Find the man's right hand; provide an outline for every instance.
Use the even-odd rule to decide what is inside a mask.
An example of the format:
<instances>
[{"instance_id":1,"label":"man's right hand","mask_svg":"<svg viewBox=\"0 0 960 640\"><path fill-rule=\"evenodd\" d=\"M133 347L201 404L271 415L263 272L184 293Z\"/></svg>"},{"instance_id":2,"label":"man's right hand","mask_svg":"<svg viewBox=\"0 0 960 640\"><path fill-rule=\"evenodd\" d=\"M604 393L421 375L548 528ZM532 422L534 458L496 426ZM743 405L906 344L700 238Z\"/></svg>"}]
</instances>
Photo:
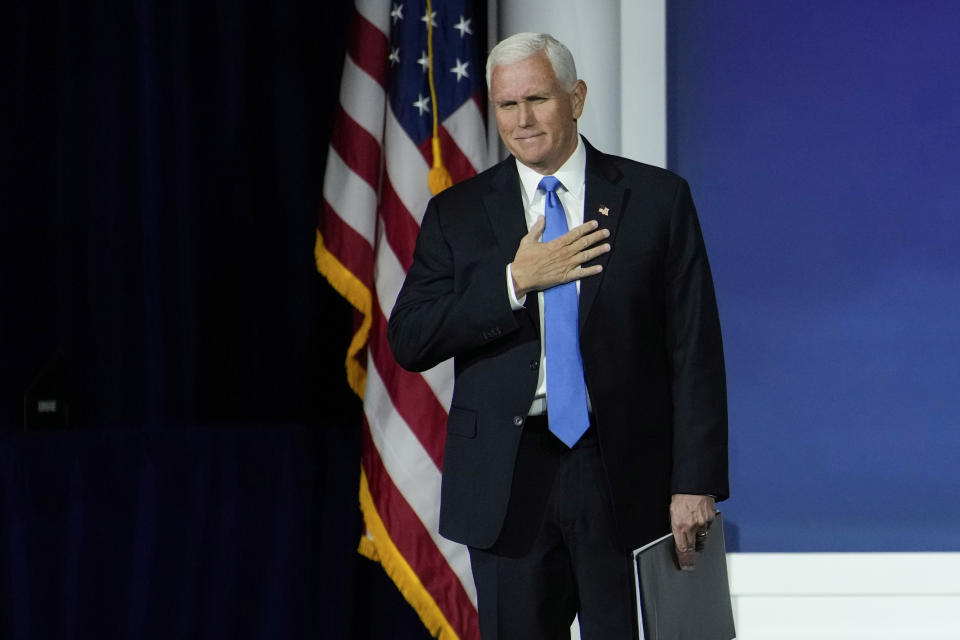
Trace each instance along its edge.
<instances>
[{"instance_id":1,"label":"man's right hand","mask_svg":"<svg viewBox=\"0 0 960 640\"><path fill-rule=\"evenodd\" d=\"M585 267L580 266L609 251L611 247L608 243L596 244L610 236L608 229L599 229L599 223L593 220L576 227L565 234L549 242L540 242L545 225L545 217L541 215L522 239L511 267L514 287L518 300L529 292L544 290L557 285L598 274L603 270L600 265Z\"/></svg>"}]
</instances>

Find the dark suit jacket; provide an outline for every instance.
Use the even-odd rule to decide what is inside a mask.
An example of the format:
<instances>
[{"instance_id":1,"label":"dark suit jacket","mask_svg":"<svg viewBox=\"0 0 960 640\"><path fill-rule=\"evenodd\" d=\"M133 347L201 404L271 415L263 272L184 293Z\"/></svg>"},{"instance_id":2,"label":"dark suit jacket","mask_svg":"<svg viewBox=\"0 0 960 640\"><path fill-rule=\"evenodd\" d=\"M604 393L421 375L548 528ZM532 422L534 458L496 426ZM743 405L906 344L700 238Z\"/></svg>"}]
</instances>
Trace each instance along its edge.
<instances>
[{"instance_id":1,"label":"dark suit jacket","mask_svg":"<svg viewBox=\"0 0 960 640\"><path fill-rule=\"evenodd\" d=\"M728 495L726 390L720 330L712 279L694 205L686 181L665 170L601 153L587 143L584 221L594 219L610 230L611 251L599 258L603 273L580 281L580 350L622 546L631 550L669 531L669 500L672 493L712 494L723 500ZM454 356L456 381L448 422L442 485L440 531L445 537L479 548L490 548L498 539L507 510L519 440L538 379L540 341L537 296L528 295L525 310L512 311L507 297L505 269L527 231L514 158L508 160L435 196L429 204L421 225L413 263L390 317L388 335L396 360L408 370L423 370Z\"/></svg>"}]
</instances>

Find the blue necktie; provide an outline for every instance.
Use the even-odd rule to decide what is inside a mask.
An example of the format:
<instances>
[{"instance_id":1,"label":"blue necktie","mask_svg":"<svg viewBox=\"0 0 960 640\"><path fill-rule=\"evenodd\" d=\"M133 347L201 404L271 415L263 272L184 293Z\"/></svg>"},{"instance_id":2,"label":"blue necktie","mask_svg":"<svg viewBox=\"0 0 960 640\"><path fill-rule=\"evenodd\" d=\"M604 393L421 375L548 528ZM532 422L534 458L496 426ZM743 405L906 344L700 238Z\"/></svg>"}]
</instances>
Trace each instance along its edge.
<instances>
[{"instance_id":1,"label":"blue necktie","mask_svg":"<svg viewBox=\"0 0 960 640\"><path fill-rule=\"evenodd\" d=\"M575 282L569 282L544 290L544 323L546 368L548 425L551 432L572 448L589 427L586 391L578 337L578 294ZM537 187L546 191L545 210L546 226L542 237L543 243L564 235L568 230L565 213L555 190L562 185L556 177L546 175Z\"/></svg>"}]
</instances>

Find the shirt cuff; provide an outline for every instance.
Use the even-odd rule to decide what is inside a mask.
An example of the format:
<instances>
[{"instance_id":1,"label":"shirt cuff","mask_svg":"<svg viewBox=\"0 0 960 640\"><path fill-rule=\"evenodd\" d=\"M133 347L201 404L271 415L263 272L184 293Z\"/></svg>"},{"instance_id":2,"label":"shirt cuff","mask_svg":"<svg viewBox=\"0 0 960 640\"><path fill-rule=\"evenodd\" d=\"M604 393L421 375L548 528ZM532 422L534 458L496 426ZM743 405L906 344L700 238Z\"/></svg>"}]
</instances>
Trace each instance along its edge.
<instances>
[{"instance_id":1,"label":"shirt cuff","mask_svg":"<svg viewBox=\"0 0 960 640\"><path fill-rule=\"evenodd\" d=\"M512 311L518 311L525 308L524 306L526 298L525 294L522 299L518 300L517 298L512 276L512 263L508 263L506 267L506 276L508 296Z\"/></svg>"}]
</instances>

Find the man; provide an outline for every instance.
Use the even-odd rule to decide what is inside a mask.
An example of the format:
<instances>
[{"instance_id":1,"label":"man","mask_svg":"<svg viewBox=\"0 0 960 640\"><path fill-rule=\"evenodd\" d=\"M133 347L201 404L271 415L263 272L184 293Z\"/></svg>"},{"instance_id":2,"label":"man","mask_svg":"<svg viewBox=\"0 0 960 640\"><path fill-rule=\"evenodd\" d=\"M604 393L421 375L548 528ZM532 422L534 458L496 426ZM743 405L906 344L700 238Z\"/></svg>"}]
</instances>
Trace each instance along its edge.
<instances>
[{"instance_id":1,"label":"man","mask_svg":"<svg viewBox=\"0 0 960 640\"><path fill-rule=\"evenodd\" d=\"M715 512L714 500L728 495L725 380L720 332L711 275L690 191L684 180L664 170L598 152L578 135L577 123L588 91L566 47L544 34L517 34L496 45L487 61L488 87L501 138L513 157L431 199L423 220L414 259L389 321L389 342L400 365L418 371L454 356L456 381L448 422L441 501L440 532L469 546L478 596L481 631L483 638L563 638L578 611L583 638L596 639L636 637L636 615L632 602L630 550L674 530L681 564L692 567L696 535L703 536Z\"/></svg>"}]
</instances>

